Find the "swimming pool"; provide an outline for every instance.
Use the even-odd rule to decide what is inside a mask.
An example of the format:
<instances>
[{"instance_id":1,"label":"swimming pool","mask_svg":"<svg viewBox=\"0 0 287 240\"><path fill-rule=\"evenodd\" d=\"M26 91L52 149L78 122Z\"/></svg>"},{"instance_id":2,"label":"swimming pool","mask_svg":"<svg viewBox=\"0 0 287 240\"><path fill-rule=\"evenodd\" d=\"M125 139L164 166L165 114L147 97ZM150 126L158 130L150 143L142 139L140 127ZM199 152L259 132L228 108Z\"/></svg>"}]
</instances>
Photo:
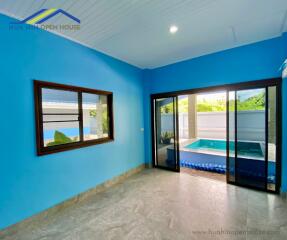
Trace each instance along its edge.
<instances>
[{"instance_id":1,"label":"swimming pool","mask_svg":"<svg viewBox=\"0 0 287 240\"><path fill-rule=\"evenodd\" d=\"M208 150L213 151L226 152L227 146L226 141L224 140L203 139L202 139L200 139L188 145L184 146L184 148L194 150ZM261 146L259 142L254 142L238 141L237 144L237 150L238 156L247 157L263 158L263 154ZM234 151L235 147L235 145L233 141L231 141L230 144L230 151Z\"/></svg>"},{"instance_id":2,"label":"swimming pool","mask_svg":"<svg viewBox=\"0 0 287 240\"><path fill-rule=\"evenodd\" d=\"M226 172L226 140L198 139L190 144L183 145L180 149L179 153L180 157L180 166L183 167L215 172L222 173ZM265 174L266 164L260 142L248 142L238 141L237 149L238 151L236 169L237 177L248 178L252 177L260 182L265 182ZM267 168L268 166L268 178L267 176L268 183L275 183L276 179L275 176L276 169L275 162L268 161ZM167 151L168 157L167 162L174 163L174 148L168 148ZM231 165L229 168L229 173L235 175L235 166ZM234 142L231 142L230 149L234 151Z\"/></svg>"}]
</instances>

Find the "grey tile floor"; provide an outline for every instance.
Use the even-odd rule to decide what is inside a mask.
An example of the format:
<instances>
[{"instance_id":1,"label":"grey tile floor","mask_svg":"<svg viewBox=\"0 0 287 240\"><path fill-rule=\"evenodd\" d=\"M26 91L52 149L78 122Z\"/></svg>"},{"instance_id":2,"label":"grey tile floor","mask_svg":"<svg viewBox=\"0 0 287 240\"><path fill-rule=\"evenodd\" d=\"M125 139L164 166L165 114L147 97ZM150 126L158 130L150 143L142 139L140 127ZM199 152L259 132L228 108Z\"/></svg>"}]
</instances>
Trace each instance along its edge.
<instances>
[{"instance_id":1,"label":"grey tile floor","mask_svg":"<svg viewBox=\"0 0 287 240\"><path fill-rule=\"evenodd\" d=\"M133 176L125 181L70 208L65 209L52 218L44 222L36 223L13 235L1 239L18 240L100 240L113 239L138 240L143 239L152 240L169 239L173 240L194 239L246 239L250 240L263 239L287 239L287 201L279 196L233 186L220 181L190 175L186 173L175 173L162 170L149 169Z\"/></svg>"}]
</instances>

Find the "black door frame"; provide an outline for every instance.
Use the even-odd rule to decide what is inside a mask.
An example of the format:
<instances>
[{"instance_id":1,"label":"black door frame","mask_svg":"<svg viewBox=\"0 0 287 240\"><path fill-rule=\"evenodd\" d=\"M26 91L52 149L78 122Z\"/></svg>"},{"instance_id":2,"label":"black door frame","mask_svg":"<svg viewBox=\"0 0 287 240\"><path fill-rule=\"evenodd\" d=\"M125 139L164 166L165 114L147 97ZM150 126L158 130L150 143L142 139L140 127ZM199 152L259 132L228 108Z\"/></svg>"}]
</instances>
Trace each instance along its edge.
<instances>
[{"instance_id":1,"label":"black door frame","mask_svg":"<svg viewBox=\"0 0 287 240\"><path fill-rule=\"evenodd\" d=\"M152 157L153 161L152 163L154 168L158 168L166 170L168 170L176 172L180 172L179 151L179 136L178 132L179 128L178 119L178 96L174 96L156 97L151 96L151 114L152 144ZM176 163L174 168L171 168L163 166L158 165L156 160L157 156L157 143L156 139L157 127L155 123L157 121L155 111L155 100L160 98L173 98L173 117L174 131L174 135L175 159Z\"/></svg>"},{"instance_id":2,"label":"black door frame","mask_svg":"<svg viewBox=\"0 0 287 240\"><path fill-rule=\"evenodd\" d=\"M176 91L152 94L150 95L151 103L151 121L152 151L152 155L153 167L156 167L155 162L155 149L154 132L155 128L154 119L154 99L172 97L177 97L180 95L186 95L200 93L204 92L223 91L227 91L225 92L240 90L256 88L264 88L273 86L277 86L276 120L276 132L277 136L276 157L276 187L275 191L271 191L267 189L261 189L254 187L243 185L237 183L229 182L227 183L234 185L242 186L253 189L274 193L279 193L281 185L282 145L282 78L269 78L271 79L266 79L251 81L242 82L231 84L227 84L223 85L183 90ZM176 127L178 133L178 111L176 111ZM177 141L177 153L179 157L179 140L177 135L176 143ZM226 164L228 161L228 156L226 156ZM179 165L177 172L181 171ZM180 160L178 157L178 166ZM178 104L176 100L176 105ZM163 166L159 168L164 168ZM227 129L228 131L228 124ZM228 111L228 109L225 110ZM228 178L225 179L228 180Z\"/></svg>"}]
</instances>

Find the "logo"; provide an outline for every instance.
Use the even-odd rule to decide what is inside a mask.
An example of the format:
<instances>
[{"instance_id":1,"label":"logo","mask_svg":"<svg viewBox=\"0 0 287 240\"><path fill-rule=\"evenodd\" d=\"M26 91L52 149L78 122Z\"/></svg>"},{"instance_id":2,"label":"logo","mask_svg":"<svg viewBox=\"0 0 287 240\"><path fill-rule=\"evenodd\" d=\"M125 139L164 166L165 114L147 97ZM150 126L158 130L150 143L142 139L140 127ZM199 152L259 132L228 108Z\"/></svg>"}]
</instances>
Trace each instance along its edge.
<instances>
[{"instance_id":1,"label":"logo","mask_svg":"<svg viewBox=\"0 0 287 240\"><path fill-rule=\"evenodd\" d=\"M49 8L51 9L42 9L21 21L11 23L10 29L23 29L22 27L17 27L17 25L19 26L26 25L25 29L31 29L40 28L48 30L79 30L81 21L76 17L61 9L53 8ZM44 23L58 14L62 14L71 19L75 24L56 24L58 25L52 24L50 24ZM26 24L31 25L33 25L33 28L29 27L28 28Z\"/></svg>"}]
</instances>

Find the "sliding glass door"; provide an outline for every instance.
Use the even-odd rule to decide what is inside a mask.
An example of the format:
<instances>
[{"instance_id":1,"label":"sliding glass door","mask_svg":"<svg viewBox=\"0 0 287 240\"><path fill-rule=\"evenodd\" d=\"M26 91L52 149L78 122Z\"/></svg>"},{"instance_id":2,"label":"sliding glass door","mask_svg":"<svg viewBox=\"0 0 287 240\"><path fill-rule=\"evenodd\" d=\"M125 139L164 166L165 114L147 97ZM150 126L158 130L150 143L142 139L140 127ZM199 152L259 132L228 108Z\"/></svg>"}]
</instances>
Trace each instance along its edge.
<instances>
[{"instance_id":1,"label":"sliding glass door","mask_svg":"<svg viewBox=\"0 0 287 240\"><path fill-rule=\"evenodd\" d=\"M251 88L246 88L228 91L227 112L227 182L270 191L278 192L278 171L279 167L277 163L278 149L278 91L277 86L263 86L265 87Z\"/></svg>"},{"instance_id":2,"label":"sliding glass door","mask_svg":"<svg viewBox=\"0 0 287 240\"><path fill-rule=\"evenodd\" d=\"M153 125L153 152L154 166L157 167L175 171L179 171L179 157L178 134L177 97L168 97L166 98L158 98L152 99L152 108L153 117L152 121Z\"/></svg>"},{"instance_id":3,"label":"sliding glass door","mask_svg":"<svg viewBox=\"0 0 287 240\"><path fill-rule=\"evenodd\" d=\"M205 89L197 89L151 95L152 133L152 154L154 167L176 171L180 170L179 157L180 153L179 146L178 96L183 95L198 94L207 90L222 91L227 91L226 121L226 178L228 183L277 193L280 191L281 177L281 136L282 132L281 125L281 79L267 79L257 81L212 87ZM212 153L205 152L205 154L217 162ZM206 124L212 124L213 119L207 119ZM220 155L224 158L225 154L220 151ZM197 123L195 127L196 132L199 125Z\"/></svg>"}]
</instances>

